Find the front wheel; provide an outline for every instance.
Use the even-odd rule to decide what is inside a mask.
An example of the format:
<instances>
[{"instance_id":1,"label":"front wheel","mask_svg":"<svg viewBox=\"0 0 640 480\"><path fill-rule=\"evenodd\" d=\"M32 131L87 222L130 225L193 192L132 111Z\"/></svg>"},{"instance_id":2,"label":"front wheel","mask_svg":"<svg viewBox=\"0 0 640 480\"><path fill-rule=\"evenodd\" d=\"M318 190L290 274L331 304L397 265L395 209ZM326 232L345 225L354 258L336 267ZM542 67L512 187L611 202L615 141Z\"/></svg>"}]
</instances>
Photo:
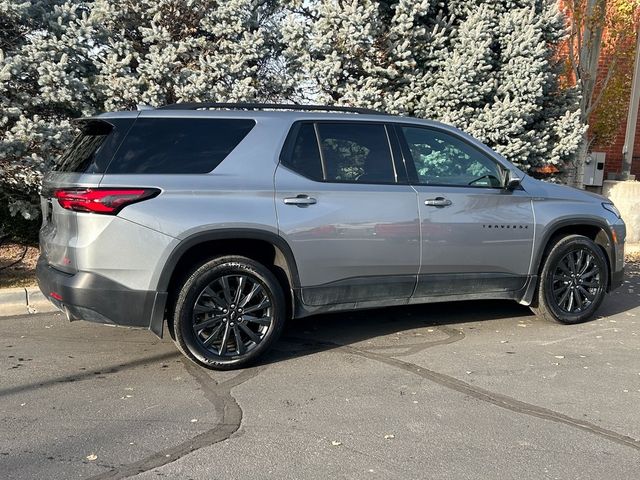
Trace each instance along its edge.
<instances>
[{"instance_id":1,"label":"front wheel","mask_svg":"<svg viewBox=\"0 0 640 480\"><path fill-rule=\"evenodd\" d=\"M286 308L283 291L275 276L264 266L246 257L226 256L205 262L190 275L180 290L174 313L174 325L175 341L179 349L192 360L208 368L224 370L246 366L266 351L277 339L284 325Z\"/></svg>"},{"instance_id":2,"label":"front wheel","mask_svg":"<svg viewBox=\"0 0 640 480\"><path fill-rule=\"evenodd\" d=\"M567 324L574 324L586 321L591 318L603 300L607 290L608 280L608 271L607 262L601 249L589 238L579 235L570 235L559 240L550 250L543 267L538 286L537 305L531 308L535 313L552 320Z\"/></svg>"}]
</instances>

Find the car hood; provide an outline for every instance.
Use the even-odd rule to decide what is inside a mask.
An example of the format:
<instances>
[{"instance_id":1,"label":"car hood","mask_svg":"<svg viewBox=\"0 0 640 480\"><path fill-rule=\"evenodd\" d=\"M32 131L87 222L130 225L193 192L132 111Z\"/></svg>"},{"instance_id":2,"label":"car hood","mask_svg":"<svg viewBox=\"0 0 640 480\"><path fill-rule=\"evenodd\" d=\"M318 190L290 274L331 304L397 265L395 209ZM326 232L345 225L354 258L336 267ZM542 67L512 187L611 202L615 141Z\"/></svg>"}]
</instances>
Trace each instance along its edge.
<instances>
[{"instance_id":1,"label":"car hood","mask_svg":"<svg viewBox=\"0 0 640 480\"><path fill-rule=\"evenodd\" d=\"M551 199L559 199L598 203L607 202L611 203L608 198L598 194L568 186L541 181L525 175L521 184L524 189L531 195Z\"/></svg>"}]
</instances>

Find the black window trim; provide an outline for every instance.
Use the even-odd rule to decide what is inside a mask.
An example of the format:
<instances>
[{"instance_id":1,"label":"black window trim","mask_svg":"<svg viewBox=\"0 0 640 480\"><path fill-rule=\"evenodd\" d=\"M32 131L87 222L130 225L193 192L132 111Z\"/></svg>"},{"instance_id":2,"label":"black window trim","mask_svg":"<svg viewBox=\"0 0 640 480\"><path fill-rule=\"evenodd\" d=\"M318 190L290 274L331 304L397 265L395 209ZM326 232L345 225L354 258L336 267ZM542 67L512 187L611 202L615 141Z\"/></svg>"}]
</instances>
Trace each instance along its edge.
<instances>
[{"instance_id":1,"label":"black window trim","mask_svg":"<svg viewBox=\"0 0 640 480\"><path fill-rule=\"evenodd\" d=\"M337 184L370 185L409 185L408 176L403 156L399 142L393 124L383 121L365 121L343 120L332 119L330 120L299 120L292 123L280 153L279 158L279 166L316 183ZM348 181L326 180L326 166L320 142L320 137L317 126L320 124L335 124L337 123L344 123L360 125L380 125L384 127L395 179L395 182L368 182ZM323 179L315 179L308 176L291 168L287 164L293 153L294 145L301 127L306 124L313 125L320 157Z\"/></svg>"},{"instance_id":2,"label":"black window trim","mask_svg":"<svg viewBox=\"0 0 640 480\"><path fill-rule=\"evenodd\" d=\"M402 127L417 128L443 133L455 138L487 158L497 164L504 173L511 170L497 159L483 151L463 137L453 132L433 126L415 124L403 122L394 122L394 127L401 150L410 185L414 186L429 187L431 186L436 187L466 188L497 190L505 190L505 185L497 187L480 185L465 185L426 183L420 183L416 167L407 142L402 131ZM504 183L504 178L500 180Z\"/></svg>"}]
</instances>

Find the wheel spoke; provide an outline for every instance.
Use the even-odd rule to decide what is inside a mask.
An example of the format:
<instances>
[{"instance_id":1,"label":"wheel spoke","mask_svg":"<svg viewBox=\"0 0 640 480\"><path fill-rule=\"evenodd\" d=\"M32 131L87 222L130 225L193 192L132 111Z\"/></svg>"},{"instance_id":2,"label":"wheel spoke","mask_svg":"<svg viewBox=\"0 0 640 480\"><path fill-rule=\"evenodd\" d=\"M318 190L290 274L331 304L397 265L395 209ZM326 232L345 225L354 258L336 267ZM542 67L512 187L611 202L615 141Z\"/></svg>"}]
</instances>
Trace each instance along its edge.
<instances>
[{"instance_id":1,"label":"wheel spoke","mask_svg":"<svg viewBox=\"0 0 640 480\"><path fill-rule=\"evenodd\" d=\"M203 292L204 293L210 297L214 304L216 305L221 309L223 309L227 307L227 303L222 299L212 290L210 286L206 286Z\"/></svg>"},{"instance_id":2,"label":"wheel spoke","mask_svg":"<svg viewBox=\"0 0 640 480\"><path fill-rule=\"evenodd\" d=\"M239 305L246 279L246 277L242 276L240 276L238 281L238 285L233 303L233 304L238 305Z\"/></svg>"},{"instance_id":3,"label":"wheel spoke","mask_svg":"<svg viewBox=\"0 0 640 480\"><path fill-rule=\"evenodd\" d=\"M229 277L227 276L222 276L219 281L223 288L223 293L226 301L229 306L232 303L233 297L229 283Z\"/></svg>"},{"instance_id":4,"label":"wheel spoke","mask_svg":"<svg viewBox=\"0 0 640 480\"><path fill-rule=\"evenodd\" d=\"M566 284L564 284L557 288L554 288L554 294L557 296L564 292L565 290L569 288L570 287Z\"/></svg>"},{"instance_id":5,"label":"wheel spoke","mask_svg":"<svg viewBox=\"0 0 640 480\"><path fill-rule=\"evenodd\" d=\"M582 310L583 306L583 301L579 292L576 288L573 292L573 295L576 303L577 309L578 311Z\"/></svg>"},{"instance_id":6,"label":"wheel spoke","mask_svg":"<svg viewBox=\"0 0 640 480\"><path fill-rule=\"evenodd\" d=\"M593 257L589 254L587 254L585 263L583 265L578 274L578 275L582 276L591 265L592 263Z\"/></svg>"},{"instance_id":7,"label":"wheel spoke","mask_svg":"<svg viewBox=\"0 0 640 480\"><path fill-rule=\"evenodd\" d=\"M266 296L258 305L250 307L245 309L244 312L246 314L261 310L266 308L270 306L271 305L269 300Z\"/></svg>"},{"instance_id":8,"label":"wheel spoke","mask_svg":"<svg viewBox=\"0 0 640 480\"><path fill-rule=\"evenodd\" d=\"M591 293L587 290L581 285L577 287L577 290L581 292L584 298L590 301L592 301L595 299L595 295Z\"/></svg>"},{"instance_id":9,"label":"wheel spoke","mask_svg":"<svg viewBox=\"0 0 640 480\"><path fill-rule=\"evenodd\" d=\"M228 322L224 324L225 327L223 337L220 346L219 351L219 355L224 355L222 354L226 353L227 347L227 343L229 338L230 330L230 326Z\"/></svg>"},{"instance_id":10,"label":"wheel spoke","mask_svg":"<svg viewBox=\"0 0 640 480\"><path fill-rule=\"evenodd\" d=\"M562 259L558 264L558 266L566 275L570 277L571 276L571 272L569 268L565 263L564 260L566 259Z\"/></svg>"},{"instance_id":11,"label":"wheel spoke","mask_svg":"<svg viewBox=\"0 0 640 480\"><path fill-rule=\"evenodd\" d=\"M219 315L205 320L199 323L194 324L193 327L195 331L200 331L219 322L220 322L224 319L224 315Z\"/></svg>"},{"instance_id":12,"label":"wheel spoke","mask_svg":"<svg viewBox=\"0 0 640 480\"><path fill-rule=\"evenodd\" d=\"M214 306L195 305L194 308L194 313L198 314L201 313L209 313L218 310L218 308Z\"/></svg>"},{"instance_id":13,"label":"wheel spoke","mask_svg":"<svg viewBox=\"0 0 640 480\"><path fill-rule=\"evenodd\" d=\"M569 290L570 294L568 297L566 310L569 312L572 312L573 310L573 305L574 299L573 290Z\"/></svg>"},{"instance_id":14,"label":"wheel spoke","mask_svg":"<svg viewBox=\"0 0 640 480\"><path fill-rule=\"evenodd\" d=\"M599 273L599 270L597 266L595 266L590 270L582 274L581 277L583 280L589 278L598 273Z\"/></svg>"},{"instance_id":15,"label":"wheel spoke","mask_svg":"<svg viewBox=\"0 0 640 480\"><path fill-rule=\"evenodd\" d=\"M269 326L271 323L271 318L269 317L263 317L259 318L254 316L248 315L243 315L243 319L249 322L258 324L264 326Z\"/></svg>"},{"instance_id":16,"label":"wheel spoke","mask_svg":"<svg viewBox=\"0 0 640 480\"><path fill-rule=\"evenodd\" d=\"M235 339L236 347L236 352L240 355L244 354L246 350L246 348L244 344L244 342L241 337L240 331L237 325L234 325L233 330Z\"/></svg>"},{"instance_id":17,"label":"wheel spoke","mask_svg":"<svg viewBox=\"0 0 640 480\"><path fill-rule=\"evenodd\" d=\"M254 283L252 288L248 294L244 297L240 303L240 307L244 307L251 301L254 296L261 288L260 284Z\"/></svg>"},{"instance_id":18,"label":"wheel spoke","mask_svg":"<svg viewBox=\"0 0 640 480\"><path fill-rule=\"evenodd\" d=\"M216 327L210 335L203 343L204 346L208 346L216 340L225 325L226 324L222 323L217 327Z\"/></svg>"},{"instance_id":19,"label":"wheel spoke","mask_svg":"<svg viewBox=\"0 0 640 480\"><path fill-rule=\"evenodd\" d=\"M573 254L569 254L567 257L569 262L569 267L571 271L572 275L576 273L576 267L575 260Z\"/></svg>"},{"instance_id":20,"label":"wheel spoke","mask_svg":"<svg viewBox=\"0 0 640 480\"><path fill-rule=\"evenodd\" d=\"M244 324L238 324L238 325L249 337L256 344L260 342L261 338L247 326Z\"/></svg>"}]
</instances>

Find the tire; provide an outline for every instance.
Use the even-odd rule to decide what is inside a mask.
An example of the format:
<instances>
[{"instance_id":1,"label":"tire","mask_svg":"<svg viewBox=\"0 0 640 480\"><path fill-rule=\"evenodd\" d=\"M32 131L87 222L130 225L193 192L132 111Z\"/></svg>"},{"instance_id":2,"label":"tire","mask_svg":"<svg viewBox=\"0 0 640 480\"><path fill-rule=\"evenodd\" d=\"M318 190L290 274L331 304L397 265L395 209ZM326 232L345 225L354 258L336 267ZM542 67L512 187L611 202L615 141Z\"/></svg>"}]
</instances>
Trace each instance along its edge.
<instances>
[{"instance_id":1,"label":"tire","mask_svg":"<svg viewBox=\"0 0 640 480\"><path fill-rule=\"evenodd\" d=\"M286 303L282 288L273 273L263 265L246 257L234 256L224 256L207 261L192 272L179 290L173 317L174 323L175 343L182 353L197 364L216 370L229 370L249 365L270 348L280 335L285 321Z\"/></svg>"},{"instance_id":2,"label":"tire","mask_svg":"<svg viewBox=\"0 0 640 480\"><path fill-rule=\"evenodd\" d=\"M607 291L609 274L607 261L599 246L587 237L579 235L571 235L560 239L550 249L544 263L539 280L535 302L531 307L534 313L547 319L565 324L575 324L583 322L591 318L602 302Z\"/></svg>"}]
</instances>

